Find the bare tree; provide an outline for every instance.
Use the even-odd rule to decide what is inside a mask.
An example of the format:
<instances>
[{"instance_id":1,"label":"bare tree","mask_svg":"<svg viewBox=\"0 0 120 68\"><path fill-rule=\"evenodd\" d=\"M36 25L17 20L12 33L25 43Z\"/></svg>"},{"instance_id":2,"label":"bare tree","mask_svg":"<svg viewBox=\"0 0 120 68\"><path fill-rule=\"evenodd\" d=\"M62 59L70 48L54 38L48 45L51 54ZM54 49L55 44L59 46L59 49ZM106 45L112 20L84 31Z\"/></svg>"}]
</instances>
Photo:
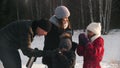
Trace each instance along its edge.
<instances>
[{"instance_id":1,"label":"bare tree","mask_svg":"<svg viewBox=\"0 0 120 68\"><path fill-rule=\"evenodd\" d=\"M92 2L93 1L89 0L89 4L90 14L91 22L93 22L94 21L93 16L93 11Z\"/></svg>"},{"instance_id":2,"label":"bare tree","mask_svg":"<svg viewBox=\"0 0 120 68\"><path fill-rule=\"evenodd\" d=\"M110 24L111 12L111 10L112 0L106 0L105 3L105 8L103 20L103 24L104 30L103 28L103 33L106 33L104 34L108 33Z\"/></svg>"},{"instance_id":3,"label":"bare tree","mask_svg":"<svg viewBox=\"0 0 120 68\"><path fill-rule=\"evenodd\" d=\"M112 0L108 0L108 4L109 2L108 7L108 11L107 20L107 24L106 27L107 25L106 30L107 34L109 31L110 24L111 20L110 22L111 16L111 12Z\"/></svg>"},{"instance_id":4,"label":"bare tree","mask_svg":"<svg viewBox=\"0 0 120 68\"><path fill-rule=\"evenodd\" d=\"M82 22L82 27L85 32L85 27L84 16L83 4L83 1L82 0L80 1L81 7L81 16L82 20L81 18Z\"/></svg>"}]
</instances>

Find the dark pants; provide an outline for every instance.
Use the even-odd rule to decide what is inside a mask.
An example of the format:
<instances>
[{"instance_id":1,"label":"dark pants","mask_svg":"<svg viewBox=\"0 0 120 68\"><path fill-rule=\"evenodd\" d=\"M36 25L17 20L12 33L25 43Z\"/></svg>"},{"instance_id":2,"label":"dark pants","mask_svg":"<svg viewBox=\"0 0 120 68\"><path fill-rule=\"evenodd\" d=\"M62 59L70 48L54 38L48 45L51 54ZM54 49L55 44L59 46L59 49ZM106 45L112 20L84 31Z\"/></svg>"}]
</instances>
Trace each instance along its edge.
<instances>
[{"instance_id":1,"label":"dark pants","mask_svg":"<svg viewBox=\"0 0 120 68\"><path fill-rule=\"evenodd\" d=\"M4 68L21 68L21 61L19 53L17 49L7 48L0 48L0 60L2 61Z\"/></svg>"}]
</instances>

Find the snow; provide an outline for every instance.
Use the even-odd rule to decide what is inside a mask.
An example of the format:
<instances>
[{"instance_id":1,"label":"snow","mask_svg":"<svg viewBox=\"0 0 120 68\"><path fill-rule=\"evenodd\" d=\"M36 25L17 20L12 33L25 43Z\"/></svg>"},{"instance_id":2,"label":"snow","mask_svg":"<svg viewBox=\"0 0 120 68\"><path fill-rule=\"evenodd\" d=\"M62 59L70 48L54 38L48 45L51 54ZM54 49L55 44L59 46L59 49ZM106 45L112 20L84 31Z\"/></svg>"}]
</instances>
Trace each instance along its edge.
<instances>
[{"instance_id":1,"label":"snow","mask_svg":"<svg viewBox=\"0 0 120 68\"><path fill-rule=\"evenodd\" d=\"M119 55L120 47L120 42L119 44L120 38L120 29L113 29L115 30L111 30L108 35L102 35L102 38L103 36L105 43L105 47L104 45L105 49L105 52L103 60L101 63L102 68L120 68L120 53ZM36 36L34 39L34 41L32 43L32 48L35 48L36 47L40 49L41 50L42 50L44 45L43 46L44 42L44 36L40 37ZM47 66L42 64L41 60L42 60L41 56L40 58L37 58L36 63L35 61L32 67L33 68L47 68ZM83 61L83 57L81 57L77 55L76 63L75 68L82 68ZM28 60L28 57L24 56L20 50L19 50L21 55L22 63L22 68L26 68L26 66L25 66ZM78 42L78 35L82 32L84 31L81 30L74 30L73 41ZM1 61L0 64L0 68L3 68L2 65Z\"/></svg>"}]
</instances>

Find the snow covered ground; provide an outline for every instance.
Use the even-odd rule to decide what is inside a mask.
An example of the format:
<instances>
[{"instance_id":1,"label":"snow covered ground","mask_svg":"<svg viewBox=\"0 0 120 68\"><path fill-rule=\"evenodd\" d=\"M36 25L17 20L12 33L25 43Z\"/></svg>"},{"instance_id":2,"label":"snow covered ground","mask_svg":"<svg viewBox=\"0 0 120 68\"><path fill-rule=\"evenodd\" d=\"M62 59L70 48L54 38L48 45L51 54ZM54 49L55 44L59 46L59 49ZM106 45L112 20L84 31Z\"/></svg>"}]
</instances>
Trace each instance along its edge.
<instances>
[{"instance_id":1,"label":"snow covered ground","mask_svg":"<svg viewBox=\"0 0 120 68\"><path fill-rule=\"evenodd\" d=\"M102 68L120 68L120 52L119 54L120 48L120 29L114 29L113 31L112 29L108 35L102 35L103 39L104 37L105 43L105 47L104 45L105 49L105 52L103 60L101 63ZM32 42L32 47L35 48L36 47L42 50L44 45L43 46L44 38L45 37L40 37L36 36L34 39L33 44ZM47 68L47 66L46 66L41 63L41 59L43 58L38 58L36 62L33 64L32 68ZM77 55L76 64L75 68L82 68L83 60L83 58ZM28 57L24 56L20 50L19 50L21 55L22 61L22 67L25 68L27 67L25 66L28 60ZM78 37L79 33L83 32L79 30L75 30L74 33L73 37L73 41L78 42ZM3 68L1 62L0 64L0 68Z\"/></svg>"}]
</instances>

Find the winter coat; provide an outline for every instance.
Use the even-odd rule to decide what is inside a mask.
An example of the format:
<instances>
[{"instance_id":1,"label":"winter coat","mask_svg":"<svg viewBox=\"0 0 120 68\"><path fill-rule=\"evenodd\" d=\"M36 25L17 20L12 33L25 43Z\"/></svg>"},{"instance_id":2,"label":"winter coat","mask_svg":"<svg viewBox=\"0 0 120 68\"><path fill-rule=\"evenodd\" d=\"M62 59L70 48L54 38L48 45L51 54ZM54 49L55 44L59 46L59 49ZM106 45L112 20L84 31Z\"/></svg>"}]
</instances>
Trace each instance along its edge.
<instances>
[{"instance_id":1,"label":"winter coat","mask_svg":"<svg viewBox=\"0 0 120 68\"><path fill-rule=\"evenodd\" d=\"M51 58L51 63L52 67L50 68L74 68L76 56L74 51L68 51L63 53L58 50L60 49L57 49L52 51L48 51L43 55Z\"/></svg>"},{"instance_id":2,"label":"winter coat","mask_svg":"<svg viewBox=\"0 0 120 68\"><path fill-rule=\"evenodd\" d=\"M30 46L31 42L33 39L33 34L31 26L32 22L33 21L22 21L16 22L18 21L14 22L13 22L9 24L5 27L0 30L0 48L11 49L9 48L13 49L18 50L16 49L21 49L25 55L29 55L28 54L31 50Z\"/></svg>"},{"instance_id":3,"label":"winter coat","mask_svg":"<svg viewBox=\"0 0 120 68\"><path fill-rule=\"evenodd\" d=\"M79 56L83 56L84 58L84 63L83 68L101 68L100 63L102 60L104 52L104 41L102 37L96 37L98 36L94 37L93 37L91 41L91 42L88 43L87 46L78 45L77 49L77 53Z\"/></svg>"},{"instance_id":4,"label":"winter coat","mask_svg":"<svg viewBox=\"0 0 120 68\"><path fill-rule=\"evenodd\" d=\"M54 16L50 18L50 22L52 23L52 27L50 32L48 32L48 33L45 37L45 43L44 41L45 46L44 44L44 49L42 50L53 50L58 48L60 40L60 35L64 33L64 32L68 32L68 33L72 34L72 30L67 28L66 30L63 30L59 28L59 25L57 19L56 20L55 16ZM43 57L42 61L44 64L51 65L51 58L47 57ZM72 37L71 36L71 38L72 38Z\"/></svg>"}]
</instances>

